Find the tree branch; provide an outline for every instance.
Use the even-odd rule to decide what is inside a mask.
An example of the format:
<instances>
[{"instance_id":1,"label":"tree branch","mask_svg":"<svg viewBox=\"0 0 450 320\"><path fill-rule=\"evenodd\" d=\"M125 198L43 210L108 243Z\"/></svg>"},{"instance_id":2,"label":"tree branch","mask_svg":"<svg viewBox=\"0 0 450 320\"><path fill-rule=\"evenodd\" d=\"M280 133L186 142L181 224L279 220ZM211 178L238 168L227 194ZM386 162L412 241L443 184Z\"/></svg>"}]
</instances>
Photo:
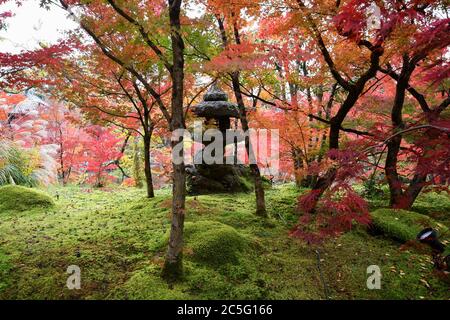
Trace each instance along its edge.
<instances>
[{"instance_id":1,"label":"tree branch","mask_svg":"<svg viewBox=\"0 0 450 320\"><path fill-rule=\"evenodd\" d=\"M365 131L360 131L356 129L348 128L343 128L341 125L340 130L342 131L352 133L359 135L369 136L373 136L374 135L369 132ZM331 125L331 121L329 120L324 119L313 114L308 114L308 116L314 119L327 124L330 125Z\"/></svg>"}]
</instances>

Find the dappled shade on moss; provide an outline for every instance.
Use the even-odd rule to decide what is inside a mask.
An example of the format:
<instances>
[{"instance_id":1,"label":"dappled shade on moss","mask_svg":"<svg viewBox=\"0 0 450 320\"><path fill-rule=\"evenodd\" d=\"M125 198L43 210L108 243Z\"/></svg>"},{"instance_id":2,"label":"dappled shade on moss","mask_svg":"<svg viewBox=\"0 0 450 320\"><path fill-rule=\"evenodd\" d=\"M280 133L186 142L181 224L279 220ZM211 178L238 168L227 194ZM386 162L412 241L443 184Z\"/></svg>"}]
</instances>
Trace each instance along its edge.
<instances>
[{"instance_id":1,"label":"dappled shade on moss","mask_svg":"<svg viewBox=\"0 0 450 320\"><path fill-rule=\"evenodd\" d=\"M6 186L0 187L0 212L8 210L22 211L29 210L36 208L48 208L53 206L54 204L53 200L46 194L42 192L32 189L20 186L14 185L10 185Z\"/></svg>"}]
</instances>

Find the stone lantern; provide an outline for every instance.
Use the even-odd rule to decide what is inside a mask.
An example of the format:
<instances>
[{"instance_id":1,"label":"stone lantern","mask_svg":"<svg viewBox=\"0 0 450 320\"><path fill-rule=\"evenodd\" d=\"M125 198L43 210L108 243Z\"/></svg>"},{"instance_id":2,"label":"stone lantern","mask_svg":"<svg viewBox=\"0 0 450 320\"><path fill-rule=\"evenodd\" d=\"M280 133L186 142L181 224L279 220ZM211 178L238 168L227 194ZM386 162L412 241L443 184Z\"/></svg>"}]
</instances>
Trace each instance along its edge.
<instances>
[{"instance_id":1,"label":"stone lantern","mask_svg":"<svg viewBox=\"0 0 450 320\"><path fill-rule=\"evenodd\" d=\"M201 164L196 164L187 167L188 178L187 182L189 194L228 193L249 191L254 187L250 180L251 175L249 169L243 165L233 164L206 164L202 162ZM223 154L225 154L226 140L226 131L231 128L231 118L239 119L239 110L238 106L228 101L228 97L226 93L220 89L217 85L213 85L205 94L202 102L192 108L193 113L200 118L204 118L207 126L212 126L217 129L222 133L223 141ZM205 145L209 144L206 141Z\"/></svg>"}]
</instances>

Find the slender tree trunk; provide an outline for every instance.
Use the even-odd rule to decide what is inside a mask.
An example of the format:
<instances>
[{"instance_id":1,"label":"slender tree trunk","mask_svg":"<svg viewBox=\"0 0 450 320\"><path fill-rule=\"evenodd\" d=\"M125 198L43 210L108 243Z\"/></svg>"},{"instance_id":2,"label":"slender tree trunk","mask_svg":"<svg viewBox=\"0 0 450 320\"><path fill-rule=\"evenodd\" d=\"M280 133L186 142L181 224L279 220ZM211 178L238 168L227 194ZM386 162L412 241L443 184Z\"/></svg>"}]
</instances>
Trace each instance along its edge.
<instances>
[{"instance_id":1,"label":"slender tree trunk","mask_svg":"<svg viewBox=\"0 0 450 320\"><path fill-rule=\"evenodd\" d=\"M255 163L249 165L254 178L256 203L256 215L263 216L267 216L267 213L265 203L265 196L262 179L258 165ZM245 132L248 132L249 128L244 102L240 87L239 75L239 71L231 72L232 84L234 93L239 109L240 117L242 128ZM216 16L218 23L222 39L222 44L225 49L228 44L228 40L223 22L223 20L218 16ZM252 150L249 135L246 135L245 142L246 151L249 159L255 158L251 154ZM236 44L240 44L240 38L237 26L234 24L233 30Z\"/></svg>"},{"instance_id":2,"label":"slender tree trunk","mask_svg":"<svg viewBox=\"0 0 450 320\"><path fill-rule=\"evenodd\" d=\"M397 171L397 156L400 149L402 135L397 135L387 144L389 152L390 149L392 154L387 156L385 168L387 177L390 188L390 202L391 206L405 209L410 209L426 183L427 175L420 171L425 165L424 161L428 161L424 149L424 154L419 158L416 169L416 173L405 191L401 188L401 183ZM414 89L409 83L410 78L418 62L425 57L415 56L410 58L406 53L403 57L402 71L398 74L393 70L382 70L382 72L388 74L397 82L396 89L396 94L393 107L391 113L391 118L394 130L400 130L404 128L402 120L402 110L406 89L416 99L424 113L428 122L431 122L439 117L440 113L449 106L450 98L448 98L435 108L431 110L425 97ZM432 134L430 129L425 134Z\"/></svg>"},{"instance_id":3,"label":"slender tree trunk","mask_svg":"<svg viewBox=\"0 0 450 320\"><path fill-rule=\"evenodd\" d=\"M387 143L387 147L388 151L385 163L385 172L389 187L390 193L390 206L396 208L405 208L406 202L410 202L405 198L406 194L403 194L402 183L399 177L397 169L398 155L402 140L402 135L397 135ZM409 80L413 70L414 70L414 66L410 66L408 55L403 55L403 66L396 85L396 91L393 106L391 112L391 120L394 132L404 129L404 124L402 118L402 114L406 91L407 89Z\"/></svg>"},{"instance_id":4,"label":"slender tree trunk","mask_svg":"<svg viewBox=\"0 0 450 320\"><path fill-rule=\"evenodd\" d=\"M256 215L266 217L267 215L266 207L265 202L265 195L262 178L257 163L250 163L250 168L254 178L255 187L256 207ZM240 116L242 127L245 132L249 132L249 128L248 121L243 98L241 91L239 79L239 71L232 73L232 80L233 88L236 98L240 112ZM251 156L252 149L249 135L245 135L245 145L247 154L249 159L255 158ZM234 26L235 39L237 44L240 44L240 40L238 30L236 24Z\"/></svg>"},{"instance_id":5,"label":"slender tree trunk","mask_svg":"<svg viewBox=\"0 0 450 320\"><path fill-rule=\"evenodd\" d=\"M61 151L60 152L60 160L61 176L63 186L66 186L67 183L66 178L64 167L63 152L64 151ZM62 143L61 145L61 150L62 150Z\"/></svg>"},{"instance_id":6,"label":"slender tree trunk","mask_svg":"<svg viewBox=\"0 0 450 320\"><path fill-rule=\"evenodd\" d=\"M66 178L64 166L64 146L62 141L63 137L63 135L61 127L59 127L59 139L60 143L59 144L60 148L59 149L60 165L61 177L63 186L66 186L67 183Z\"/></svg>"},{"instance_id":7,"label":"slender tree trunk","mask_svg":"<svg viewBox=\"0 0 450 320\"><path fill-rule=\"evenodd\" d=\"M336 149L334 150L339 150L339 142L340 132L342 124L351 108L354 106L363 90L365 82L359 85L358 87L354 87L348 94L344 102L335 116L331 118L330 122L329 139L329 150ZM330 167L324 175L318 178L313 187L312 192L314 196L312 200L313 205L311 207L315 209L319 200L325 191L331 186L334 181L336 177L337 171L337 167Z\"/></svg>"},{"instance_id":8,"label":"slender tree trunk","mask_svg":"<svg viewBox=\"0 0 450 320\"><path fill-rule=\"evenodd\" d=\"M186 177L184 160L179 164L173 162L172 218L171 229L167 254L163 270L163 277L170 281L178 280L183 274L182 258L183 242L183 234L185 214ZM180 31L180 14L181 0L168 0L169 4L169 12L171 31L171 37L173 56L173 66L171 71L172 85L172 108L171 131L185 128L183 107L184 81L184 43ZM183 139L181 137L181 142L172 140L172 150L178 143L182 143ZM184 157L183 150L179 156Z\"/></svg>"},{"instance_id":9,"label":"slender tree trunk","mask_svg":"<svg viewBox=\"0 0 450 320\"><path fill-rule=\"evenodd\" d=\"M141 158L140 154L139 137L141 136L136 136L134 137L133 148L133 177L135 181L135 187L140 188L144 187L143 186L141 176Z\"/></svg>"},{"instance_id":10,"label":"slender tree trunk","mask_svg":"<svg viewBox=\"0 0 450 320\"><path fill-rule=\"evenodd\" d=\"M426 181L426 175L422 174L416 174L413 178L408 188L405 192L405 196L406 200L404 204L404 209L409 210L410 210L418 196L422 190ZM420 159L419 162L420 164Z\"/></svg>"},{"instance_id":11,"label":"slender tree trunk","mask_svg":"<svg viewBox=\"0 0 450 320\"><path fill-rule=\"evenodd\" d=\"M292 154L292 159L294 167L294 172L295 182L297 187L302 187L302 175L299 174L299 171L303 169L302 152L299 148L295 148L293 147L291 152Z\"/></svg>"},{"instance_id":12,"label":"slender tree trunk","mask_svg":"<svg viewBox=\"0 0 450 320\"><path fill-rule=\"evenodd\" d=\"M255 163L250 163L250 167L252 174L254 178L255 187L256 207L256 214L260 216L267 216L266 208L265 203L265 194L262 179L258 165ZM242 128L245 132L249 132L249 127L244 103L241 91L240 90L239 76L239 72L232 73L232 78L233 88L239 108L240 112L240 116ZM249 159L255 158L251 155L252 151L251 144L249 135L245 135L245 145L247 154Z\"/></svg>"},{"instance_id":13,"label":"slender tree trunk","mask_svg":"<svg viewBox=\"0 0 450 320\"><path fill-rule=\"evenodd\" d=\"M375 45L370 44L369 49L371 50L370 61L370 66L357 80L350 82L342 77L336 67L327 49L320 32L309 12L305 12L305 16L309 23L313 34L318 44L323 57L336 81L348 92L347 96L334 117L332 117L330 121L329 144L329 150L335 149L339 150L339 136L342 124L347 115L354 106L368 81L376 75L379 67L380 57L384 54L384 49L379 44ZM332 167L322 177L318 178L313 188L312 193L313 197L312 201L311 210L314 211L320 198L325 191L334 182L337 172L337 167ZM305 4L299 0L297 2L302 10L306 9Z\"/></svg>"},{"instance_id":14,"label":"slender tree trunk","mask_svg":"<svg viewBox=\"0 0 450 320\"><path fill-rule=\"evenodd\" d=\"M120 160L121 156L114 161L115 164L121 172L122 174L121 182L123 182L125 178L125 177L129 177L121 166L120 164ZM131 132L130 134L129 132L121 148L121 152L120 150L121 155L123 155L128 145L129 140L131 136Z\"/></svg>"},{"instance_id":15,"label":"slender tree trunk","mask_svg":"<svg viewBox=\"0 0 450 320\"><path fill-rule=\"evenodd\" d=\"M385 170L386 178L388 182L390 194L390 207L397 207L401 205L403 193L402 190L402 184L399 178L397 170L397 162L398 154L400 147L402 137L399 135L390 140L387 145L388 150L385 163Z\"/></svg>"},{"instance_id":16,"label":"slender tree trunk","mask_svg":"<svg viewBox=\"0 0 450 320\"><path fill-rule=\"evenodd\" d=\"M144 170L146 179L147 195L148 198L153 198L155 197L154 192L153 182L152 178L151 161L150 150L151 152L151 142L152 132L150 131L144 135Z\"/></svg>"}]
</instances>

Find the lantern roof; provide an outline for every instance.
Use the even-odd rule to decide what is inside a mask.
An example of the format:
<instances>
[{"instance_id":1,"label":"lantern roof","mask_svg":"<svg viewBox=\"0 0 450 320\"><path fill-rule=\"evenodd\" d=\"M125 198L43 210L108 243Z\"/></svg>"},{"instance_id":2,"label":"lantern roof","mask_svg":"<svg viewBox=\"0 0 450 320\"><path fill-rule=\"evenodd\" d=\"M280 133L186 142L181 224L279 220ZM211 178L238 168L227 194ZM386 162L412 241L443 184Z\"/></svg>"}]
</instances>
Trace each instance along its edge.
<instances>
[{"instance_id":1,"label":"lantern roof","mask_svg":"<svg viewBox=\"0 0 450 320\"><path fill-rule=\"evenodd\" d=\"M239 111L238 106L228 101L228 95L215 84L208 89L203 98L203 101L193 107L193 113L199 117L213 118L228 117L239 118Z\"/></svg>"}]
</instances>

